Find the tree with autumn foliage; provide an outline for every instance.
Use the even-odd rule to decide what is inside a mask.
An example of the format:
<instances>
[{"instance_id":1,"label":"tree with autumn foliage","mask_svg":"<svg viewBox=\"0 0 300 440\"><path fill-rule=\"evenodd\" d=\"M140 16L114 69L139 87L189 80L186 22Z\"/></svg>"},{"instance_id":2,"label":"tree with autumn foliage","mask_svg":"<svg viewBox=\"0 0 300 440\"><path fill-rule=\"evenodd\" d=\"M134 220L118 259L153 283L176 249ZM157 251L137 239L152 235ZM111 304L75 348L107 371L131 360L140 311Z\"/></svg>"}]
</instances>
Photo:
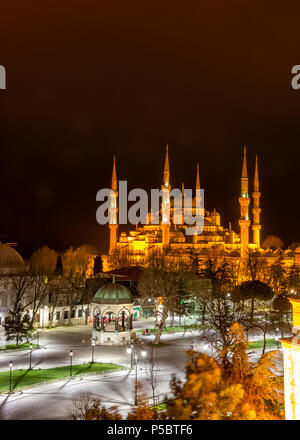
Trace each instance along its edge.
<instances>
[{"instance_id":1,"label":"tree with autumn foliage","mask_svg":"<svg viewBox=\"0 0 300 440\"><path fill-rule=\"evenodd\" d=\"M230 367L223 374L223 378L229 383L235 384L240 383L244 390L243 398L237 407L233 418L242 419L274 420L283 418L283 396L282 379L279 375L279 371L277 366L278 352L273 350L263 354L260 358L257 363L250 362L247 350L248 346L245 334L242 327L237 322L229 329L232 336L232 341L230 345L226 350L232 355L228 357L231 361Z\"/></svg>"},{"instance_id":2,"label":"tree with autumn foliage","mask_svg":"<svg viewBox=\"0 0 300 440\"><path fill-rule=\"evenodd\" d=\"M235 322L229 330L230 343L224 351L223 356L228 359L227 368L223 368L223 363L204 354L191 350L187 352L188 358L186 366L186 381L183 382L174 376L171 383L174 399L168 403L165 418L173 420L273 420L283 419L283 402L282 381L278 374L276 363L277 352L270 351L263 355L257 363L250 362L247 351L248 345L243 329L239 324Z\"/></svg>"},{"instance_id":3,"label":"tree with autumn foliage","mask_svg":"<svg viewBox=\"0 0 300 440\"><path fill-rule=\"evenodd\" d=\"M222 380L222 369L215 359L204 354L192 351L188 351L188 360L186 366L186 379L185 383L174 376L171 383L174 399L168 403L166 413L166 418L173 420L221 420L228 419L230 414L234 412L244 396L244 390L240 384L228 384Z\"/></svg>"}]
</instances>

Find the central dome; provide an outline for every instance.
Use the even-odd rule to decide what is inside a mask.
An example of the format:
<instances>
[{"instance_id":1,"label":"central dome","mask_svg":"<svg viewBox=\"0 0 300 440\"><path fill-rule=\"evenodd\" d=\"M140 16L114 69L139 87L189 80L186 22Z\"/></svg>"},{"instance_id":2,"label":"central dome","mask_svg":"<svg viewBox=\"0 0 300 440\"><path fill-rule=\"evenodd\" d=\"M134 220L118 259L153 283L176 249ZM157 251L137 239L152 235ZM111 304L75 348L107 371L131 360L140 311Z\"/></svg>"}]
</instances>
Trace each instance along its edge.
<instances>
[{"instance_id":1,"label":"central dome","mask_svg":"<svg viewBox=\"0 0 300 440\"><path fill-rule=\"evenodd\" d=\"M106 284L99 288L94 297L93 302L100 304L130 304L135 303L129 289L122 285L117 283L110 283Z\"/></svg>"},{"instance_id":2,"label":"central dome","mask_svg":"<svg viewBox=\"0 0 300 440\"><path fill-rule=\"evenodd\" d=\"M26 266L23 259L19 253L14 249L10 246L5 244L0 243L0 274L15 274L27 271L26 270Z\"/></svg>"}]
</instances>

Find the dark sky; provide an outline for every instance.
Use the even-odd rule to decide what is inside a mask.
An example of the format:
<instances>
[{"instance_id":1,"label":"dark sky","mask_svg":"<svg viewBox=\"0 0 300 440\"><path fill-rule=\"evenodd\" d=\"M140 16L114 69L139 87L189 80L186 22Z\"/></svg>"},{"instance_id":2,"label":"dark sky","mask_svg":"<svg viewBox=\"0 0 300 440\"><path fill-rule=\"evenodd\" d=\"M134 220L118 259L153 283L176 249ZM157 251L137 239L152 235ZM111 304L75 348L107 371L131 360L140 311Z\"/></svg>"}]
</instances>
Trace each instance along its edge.
<instances>
[{"instance_id":1,"label":"dark sky","mask_svg":"<svg viewBox=\"0 0 300 440\"><path fill-rule=\"evenodd\" d=\"M0 63L7 68L7 91L0 91L0 233L2 241L15 240L25 254L43 244L58 248L86 243L94 244L102 252L107 251L107 228L96 224L95 213L98 205L95 199L96 192L110 183L113 153L117 155L117 170L119 178L128 180L129 187L155 188L161 185L165 143L169 143L172 185L191 187L195 181L196 160L200 162L201 184L205 190L206 208L219 210L225 227L231 219L236 229L239 212L238 198L243 144L247 144L249 173L253 177L255 153L259 155L263 235L274 234L280 236L286 245L299 240L299 188L300 92L291 88L291 66L300 63L299 2L220 0L202 2L198 0L176 1L85 0L43 1L28 0L1 4Z\"/></svg>"}]
</instances>

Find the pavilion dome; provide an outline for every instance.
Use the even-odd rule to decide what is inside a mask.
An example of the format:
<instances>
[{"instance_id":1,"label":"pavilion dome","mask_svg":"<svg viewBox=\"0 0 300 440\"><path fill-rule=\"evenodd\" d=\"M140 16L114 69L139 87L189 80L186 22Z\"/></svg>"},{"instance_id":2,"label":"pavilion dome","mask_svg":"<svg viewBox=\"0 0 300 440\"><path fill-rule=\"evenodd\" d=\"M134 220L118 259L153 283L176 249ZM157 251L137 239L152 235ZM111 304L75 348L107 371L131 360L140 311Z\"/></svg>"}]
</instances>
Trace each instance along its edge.
<instances>
[{"instance_id":1,"label":"pavilion dome","mask_svg":"<svg viewBox=\"0 0 300 440\"><path fill-rule=\"evenodd\" d=\"M14 249L10 246L5 244L0 243L0 275L12 274L16 274L21 273L26 271L26 266L23 259L19 253Z\"/></svg>"},{"instance_id":2,"label":"pavilion dome","mask_svg":"<svg viewBox=\"0 0 300 440\"><path fill-rule=\"evenodd\" d=\"M134 300L128 288L120 284L116 283L108 283L99 288L96 293L93 299L93 303L104 304L133 304Z\"/></svg>"}]
</instances>

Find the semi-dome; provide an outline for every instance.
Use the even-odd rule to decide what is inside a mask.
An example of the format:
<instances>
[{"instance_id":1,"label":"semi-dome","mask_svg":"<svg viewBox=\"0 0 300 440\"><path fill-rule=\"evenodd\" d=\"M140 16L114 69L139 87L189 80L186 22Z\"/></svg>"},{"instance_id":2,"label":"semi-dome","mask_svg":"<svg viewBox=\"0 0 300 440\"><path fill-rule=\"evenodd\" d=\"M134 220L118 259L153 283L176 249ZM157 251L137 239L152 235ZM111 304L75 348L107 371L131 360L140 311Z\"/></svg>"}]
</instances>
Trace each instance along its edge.
<instances>
[{"instance_id":1,"label":"semi-dome","mask_svg":"<svg viewBox=\"0 0 300 440\"><path fill-rule=\"evenodd\" d=\"M10 246L5 244L0 243L0 274L15 274L27 271L26 270L26 266L23 259L19 253L14 249Z\"/></svg>"},{"instance_id":2,"label":"semi-dome","mask_svg":"<svg viewBox=\"0 0 300 440\"><path fill-rule=\"evenodd\" d=\"M93 302L100 304L131 304L135 302L128 288L120 284L116 283L110 283L106 284L99 288L94 297Z\"/></svg>"},{"instance_id":3,"label":"semi-dome","mask_svg":"<svg viewBox=\"0 0 300 440\"><path fill-rule=\"evenodd\" d=\"M185 242L185 237L182 232L178 231L171 231L170 234L170 242Z\"/></svg>"}]
</instances>

